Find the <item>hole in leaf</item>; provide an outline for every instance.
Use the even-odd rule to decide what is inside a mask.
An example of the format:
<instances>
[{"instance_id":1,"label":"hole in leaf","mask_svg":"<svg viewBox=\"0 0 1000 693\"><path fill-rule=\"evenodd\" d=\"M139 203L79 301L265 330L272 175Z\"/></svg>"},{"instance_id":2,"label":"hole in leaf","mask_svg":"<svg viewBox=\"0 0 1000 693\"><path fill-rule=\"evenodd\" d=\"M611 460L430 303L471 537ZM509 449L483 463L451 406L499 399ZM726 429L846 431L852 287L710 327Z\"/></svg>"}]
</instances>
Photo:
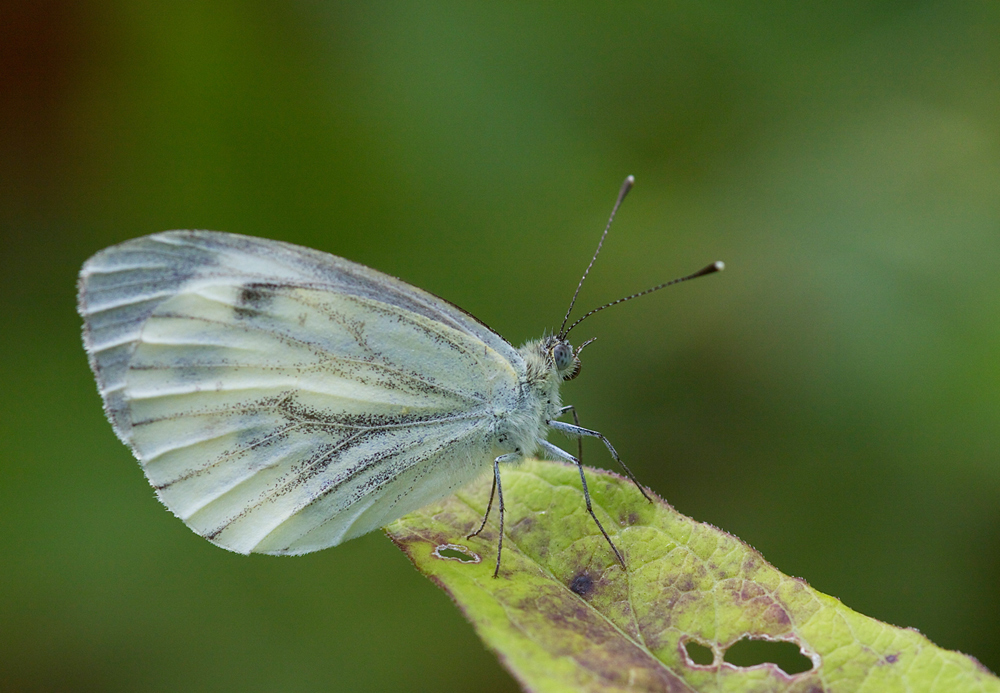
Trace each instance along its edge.
<instances>
[{"instance_id":1,"label":"hole in leaf","mask_svg":"<svg viewBox=\"0 0 1000 693\"><path fill-rule=\"evenodd\" d=\"M712 649L696 641L690 640L685 643L685 648L688 656L695 665L708 666L714 664L714 653Z\"/></svg>"},{"instance_id":2,"label":"hole in leaf","mask_svg":"<svg viewBox=\"0 0 1000 693\"><path fill-rule=\"evenodd\" d=\"M445 544L443 545L438 545L432 553L432 555L440 559L447 560L456 560L465 563L479 563L481 559L478 555L464 546L452 544Z\"/></svg>"},{"instance_id":3,"label":"hole in leaf","mask_svg":"<svg viewBox=\"0 0 1000 693\"><path fill-rule=\"evenodd\" d=\"M776 665L787 674L792 675L808 671L813 668L813 662L801 652L797 644L786 641L770 641L758 639L743 638L729 647L725 653L724 661L738 667L750 667L767 663L771 663Z\"/></svg>"}]
</instances>

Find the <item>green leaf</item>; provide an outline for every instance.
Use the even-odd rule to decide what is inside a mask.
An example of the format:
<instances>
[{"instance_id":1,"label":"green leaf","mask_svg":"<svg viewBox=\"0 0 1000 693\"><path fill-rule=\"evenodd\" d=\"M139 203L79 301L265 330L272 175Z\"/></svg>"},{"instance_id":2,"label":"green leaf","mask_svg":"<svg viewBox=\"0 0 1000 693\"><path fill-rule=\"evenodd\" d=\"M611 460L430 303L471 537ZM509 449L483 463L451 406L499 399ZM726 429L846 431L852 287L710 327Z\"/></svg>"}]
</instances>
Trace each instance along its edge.
<instances>
[{"instance_id":1,"label":"green leaf","mask_svg":"<svg viewBox=\"0 0 1000 693\"><path fill-rule=\"evenodd\" d=\"M836 599L813 590L804 580L783 575L751 547L726 532L679 514L660 499L648 503L627 479L588 467L588 481L596 513L627 561L625 572L586 511L575 466L533 460L502 472L507 524L499 579L493 578L497 537L496 511L480 537L465 539L480 523L490 491L491 476L393 523L385 530L422 572L449 594L513 675L530 691L790 691L814 693L821 691L889 693L897 691L1000 692L1000 680L970 656L938 648L916 630L895 627L854 612ZM733 662L732 645L744 639L794 643L807 658L798 673L786 673L771 659L751 667ZM690 655L689 642L701 644L701 655Z\"/></svg>"}]
</instances>

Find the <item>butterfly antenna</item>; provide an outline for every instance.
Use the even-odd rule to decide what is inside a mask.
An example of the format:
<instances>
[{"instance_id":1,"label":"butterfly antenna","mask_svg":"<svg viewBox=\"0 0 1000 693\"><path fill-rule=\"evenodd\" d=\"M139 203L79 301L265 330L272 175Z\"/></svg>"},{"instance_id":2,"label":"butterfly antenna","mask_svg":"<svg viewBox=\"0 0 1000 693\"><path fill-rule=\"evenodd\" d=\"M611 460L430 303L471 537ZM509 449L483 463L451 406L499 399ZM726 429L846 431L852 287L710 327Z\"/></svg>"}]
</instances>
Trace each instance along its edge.
<instances>
[{"instance_id":1,"label":"butterfly antenna","mask_svg":"<svg viewBox=\"0 0 1000 693\"><path fill-rule=\"evenodd\" d=\"M616 202L614 206L609 219L592 258L588 266L582 276L575 291L570 303L559 332L560 338L564 337L568 332L565 328L582 286L599 254L617 212L624 199L634 184L634 176L628 175L622 185Z\"/></svg>"},{"instance_id":2,"label":"butterfly antenna","mask_svg":"<svg viewBox=\"0 0 1000 693\"><path fill-rule=\"evenodd\" d=\"M724 270L724 263L720 261L716 261L695 273L666 282L648 289L616 300L603 305L590 311L578 319L567 329L559 335L563 338L567 335L578 325L590 316L607 308L654 292L669 286L710 274Z\"/></svg>"}]
</instances>

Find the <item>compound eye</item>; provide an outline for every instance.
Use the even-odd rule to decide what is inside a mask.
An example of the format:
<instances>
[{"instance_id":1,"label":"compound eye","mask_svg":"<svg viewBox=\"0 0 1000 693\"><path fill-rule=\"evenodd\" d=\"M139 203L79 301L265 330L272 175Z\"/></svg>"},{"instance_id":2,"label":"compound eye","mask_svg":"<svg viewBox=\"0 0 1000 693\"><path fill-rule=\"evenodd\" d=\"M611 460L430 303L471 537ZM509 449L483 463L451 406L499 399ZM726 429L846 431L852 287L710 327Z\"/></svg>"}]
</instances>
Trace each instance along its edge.
<instances>
[{"instance_id":1,"label":"compound eye","mask_svg":"<svg viewBox=\"0 0 1000 693\"><path fill-rule=\"evenodd\" d=\"M559 342L553 349L552 353L554 362L558 370L564 370L572 364L573 360L573 354L572 347L568 344L564 342Z\"/></svg>"}]
</instances>

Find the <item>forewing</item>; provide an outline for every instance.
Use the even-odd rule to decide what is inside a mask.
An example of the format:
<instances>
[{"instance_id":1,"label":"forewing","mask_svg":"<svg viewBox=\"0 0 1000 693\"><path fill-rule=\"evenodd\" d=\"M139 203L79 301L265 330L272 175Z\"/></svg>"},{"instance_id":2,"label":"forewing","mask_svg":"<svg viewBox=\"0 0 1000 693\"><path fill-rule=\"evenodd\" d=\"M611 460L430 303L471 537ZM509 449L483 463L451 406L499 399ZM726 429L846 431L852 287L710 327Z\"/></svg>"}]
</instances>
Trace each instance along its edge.
<instances>
[{"instance_id":1,"label":"forewing","mask_svg":"<svg viewBox=\"0 0 1000 693\"><path fill-rule=\"evenodd\" d=\"M123 379L140 332L146 320L160 303L183 291L193 290L203 285L264 286L269 284L319 288L324 291L371 299L426 317L472 337L515 367L522 362L517 350L492 330L461 309L429 293L371 268L322 252L273 240L209 231L171 231L130 240L97 253L84 264L79 281L79 311L85 320L84 342L110 418L122 441L128 442L128 416L124 416ZM245 297L252 304L253 291Z\"/></svg>"},{"instance_id":2,"label":"forewing","mask_svg":"<svg viewBox=\"0 0 1000 693\"><path fill-rule=\"evenodd\" d=\"M241 552L300 553L329 546L372 529L450 491L474 476L489 456L485 438L490 404L499 389L516 387L517 355L508 343L452 305L400 281L339 258L278 242L207 232L171 232L134 240L101 252L85 264L80 281L80 311L85 319L84 340L109 416L119 436L132 447L162 501L198 533L227 548Z\"/></svg>"}]
</instances>

